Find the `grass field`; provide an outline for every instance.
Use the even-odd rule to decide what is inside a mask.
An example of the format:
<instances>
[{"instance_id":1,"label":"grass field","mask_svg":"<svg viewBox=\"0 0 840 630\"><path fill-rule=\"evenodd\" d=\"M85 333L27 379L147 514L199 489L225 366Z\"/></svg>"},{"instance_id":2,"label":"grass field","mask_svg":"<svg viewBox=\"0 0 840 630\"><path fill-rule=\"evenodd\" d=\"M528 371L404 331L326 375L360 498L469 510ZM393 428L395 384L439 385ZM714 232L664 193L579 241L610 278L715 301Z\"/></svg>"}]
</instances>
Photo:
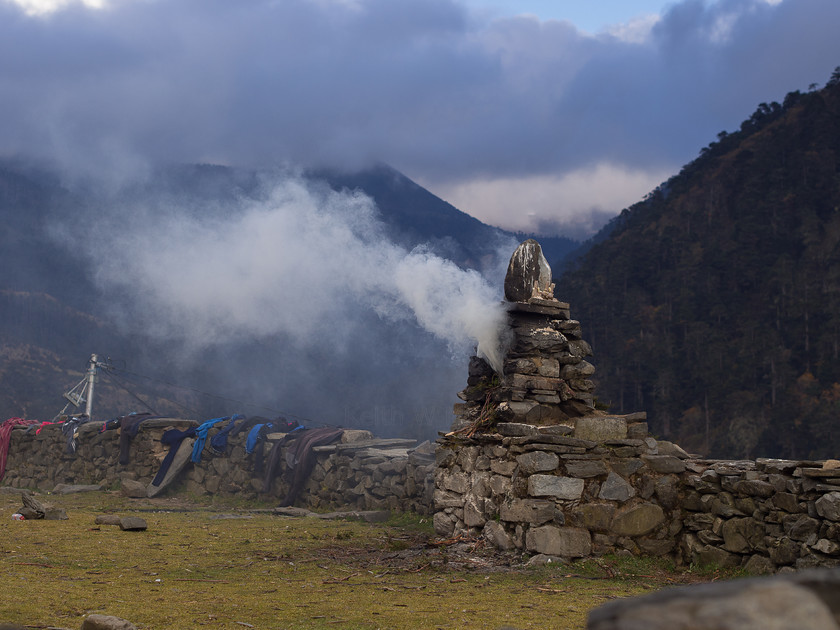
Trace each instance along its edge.
<instances>
[{"instance_id":1,"label":"grass field","mask_svg":"<svg viewBox=\"0 0 840 630\"><path fill-rule=\"evenodd\" d=\"M0 493L0 621L35 628L79 628L85 616L95 613L119 616L147 629L234 628L518 628L584 629L587 612L610 599L643 593L673 584L714 579L714 575L677 572L652 561L610 558L532 568L524 568L522 556L499 559L478 543L449 545L436 541L427 520L406 514L382 524L277 516L243 506L217 505L173 499L129 500L112 491L64 495L36 495L39 501L67 509L68 521L13 521L11 516L21 504L19 495ZM121 531L117 526L94 524L99 513L141 517L149 523L146 532Z\"/></svg>"}]
</instances>

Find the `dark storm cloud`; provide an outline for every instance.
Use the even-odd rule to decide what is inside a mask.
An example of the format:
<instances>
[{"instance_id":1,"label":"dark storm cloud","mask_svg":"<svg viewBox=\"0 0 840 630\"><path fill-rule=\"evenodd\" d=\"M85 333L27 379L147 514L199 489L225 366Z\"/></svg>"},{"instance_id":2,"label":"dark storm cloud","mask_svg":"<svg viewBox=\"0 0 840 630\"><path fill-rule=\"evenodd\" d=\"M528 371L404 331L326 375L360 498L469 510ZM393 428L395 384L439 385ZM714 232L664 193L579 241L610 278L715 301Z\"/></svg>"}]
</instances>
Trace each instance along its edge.
<instances>
[{"instance_id":1,"label":"dark storm cloud","mask_svg":"<svg viewBox=\"0 0 840 630\"><path fill-rule=\"evenodd\" d=\"M673 5L648 33L628 39L606 34L587 36L566 22L523 17L481 22L460 3L445 0L251 1L164 0L155 2L121 2L102 10L70 7L44 16L27 17L13 4L0 2L0 117L4 122L0 152L48 155L75 167L136 169L143 159L261 164L285 161L357 166L379 159L429 181L563 172L607 162L639 169L678 168L723 129L733 130L763 100L781 100L786 92L824 82L840 60L840 41L834 29L840 21L840 4L834 0L787 0L775 5L762 0L684 1Z\"/></svg>"}]
</instances>

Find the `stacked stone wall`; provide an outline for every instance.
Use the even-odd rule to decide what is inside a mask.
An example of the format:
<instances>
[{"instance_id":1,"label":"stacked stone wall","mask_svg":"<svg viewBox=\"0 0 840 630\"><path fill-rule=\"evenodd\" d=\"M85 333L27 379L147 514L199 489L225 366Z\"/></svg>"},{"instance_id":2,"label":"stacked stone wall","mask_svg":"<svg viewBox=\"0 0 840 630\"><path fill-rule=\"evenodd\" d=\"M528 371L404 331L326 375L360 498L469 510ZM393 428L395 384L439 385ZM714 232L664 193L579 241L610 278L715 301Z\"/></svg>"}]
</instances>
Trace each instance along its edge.
<instances>
[{"instance_id":1,"label":"stacked stone wall","mask_svg":"<svg viewBox=\"0 0 840 630\"><path fill-rule=\"evenodd\" d=\"M340 443L315 448L315 464L295 504L310 509L390 510L429 513L433 490L434 446L406 439L376 439L368 431L346 430ZM146 486L153 480L169 450L160 440L163 432L170 428L185 429L199 423L180 419L155 419L144 422L130 444L128 464L120 464L120 438L118 430L100 431L100 422L81 425L74 453L67 453L67 440L58 425L44 425L36 435L35 429L14 429L11 433L6 472L0 484L51 492L59 484L94 485L117 489L128 479ZM230 437L225 455L216 454L208 447L218 428L212 428L199 462L189 462L178 478L165 492L236 497L247 500L279 500L289 491L289 479L282 473L285 451L280 455L281 473L272 479L266 493L264 473L255 471L257 454L246 454L245 433ZM259 445L266 455L280 435Z\"/></svg>"},{"instance_id":2,"label":"stacked stone wall","mask_svg":"<svg viewBox=\"0 0 840 630\"><path fill-rule=\"evenodd\" d=\"M578 321L570 319L569 305L552 299L532 298L529 302L508 304L511 333L505 355L502 376L497 375L487 362L477 357L471 360L466 388L457 395L465 402L456 405L452 431L470 434L476 429L481 430L496 421L549 425L570 422L573 418L594 413L594 383L590 379L596 368L584 359L593 353L589 344L581 338L581 327Z\"/></svg>"},{"instance_id":3,"label":"stacked stone wall","mask_svg":"<svg viewBox=\"0 0 840 630\"><path fill-rule=\"evenodd\" d=\"M755 461L691 461L691 471L683 475L681 481L681 501L684 529L680 538L680 554L686 561L747 568L754 574L788 569L801 569L822 566L840 566L840 469L836 469L833 462L759 459Z\"/></svg>"},{"instance_id":4,"label":"stacked stone wall","mask_svg":"<svg viewBox=\"0 0 840 630\"><path fill-rule=\"evenodd\" d=\"M434 526L440 537L482 537L501 549L571 558L620 552L673 558L679 564L713 564L726 567L742 567L755 574L823 566L840 566L840 470L825 462L760 459L755 461L718 461L691 458L675 445L646 437L646 423L627 423L628 417L600 417L575 429L500 423L497 433L486 433L467 438L452 435L438 441ZM593 430L619 430L626 425L628 438L588 439L577 437Z\"/></svg>"},{"instance_id":5,"label":"stacked stone wall","mask_svg":"<svg viewBox=\"0 0 840 630\"><path fill-rule=\"evenodd\" d=\"M571 428L563 425L545 427L505 422L497 426L499 433L477 435L469 439L450 437L439 441L434 524L440 536L483 536L499 548L568 558L599 555L625 549L635 554L665 555L674 551L682 520L678 498L679 475L686 467L679 457L659 454L657 441L646 437L646 424L628 422L626 417L603 417L624 436L600 441L579 437L589 431L584 422L573 436Z\"/></svg>"}]
</instances>

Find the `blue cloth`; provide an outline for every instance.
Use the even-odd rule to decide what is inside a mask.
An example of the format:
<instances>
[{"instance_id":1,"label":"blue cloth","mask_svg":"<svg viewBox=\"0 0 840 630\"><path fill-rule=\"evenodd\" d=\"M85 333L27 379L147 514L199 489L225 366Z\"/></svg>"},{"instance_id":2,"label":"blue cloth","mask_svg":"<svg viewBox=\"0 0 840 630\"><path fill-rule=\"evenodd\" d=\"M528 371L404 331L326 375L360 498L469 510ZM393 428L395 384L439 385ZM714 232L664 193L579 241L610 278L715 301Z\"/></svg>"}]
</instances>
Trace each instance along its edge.
<instances>
[{"instance_id":1,"label":"blue cloth","mask_svg":"<svg viewBox=\"0 0 840 630\"><path fill-rule=\"evenodd\" d=\"M228 438L236 423L238 421L245 418L245 416L238 414L234 414L227 425L220 430L211 440L211 449L217 454L222 455L226 452Z\"/></svg>"},{"instance_id":2,"label":"blue cloth","mask_svg":"<svg viewBox=\"0 0 840 630\"><path fill-rule=\"evenodd\" d=\"M261 430L264 427L270 428L273 427L273 423L266 423L254 425L250 431L246 440L246 453L251 454L262 437Z\"/></svg>"},{"instance_id":3,"label":"blue cloth","mask_svg":"<svg viewBox=\"0 0 840 630\"><path fill-rule=\"evenodd\" d=\"M201 456L209 430L215 425L219 423L230 419L230 415L209 420L206 421L196 428L196 441L193 447L191 459L193 462L198 463L201 461Z\"/></svg>"}]
</instances>

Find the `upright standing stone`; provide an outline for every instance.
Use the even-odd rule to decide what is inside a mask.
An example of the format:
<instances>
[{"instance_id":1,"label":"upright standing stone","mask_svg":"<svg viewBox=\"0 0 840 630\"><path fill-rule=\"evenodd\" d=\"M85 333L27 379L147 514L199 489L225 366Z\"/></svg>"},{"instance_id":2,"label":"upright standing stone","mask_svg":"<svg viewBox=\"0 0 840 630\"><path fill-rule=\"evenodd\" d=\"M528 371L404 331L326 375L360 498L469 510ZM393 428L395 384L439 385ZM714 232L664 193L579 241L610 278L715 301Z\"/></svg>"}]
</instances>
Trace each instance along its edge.
<instances>
[{"instance_id":1,"label":"upright standing stone","mask_svg":"<svg viewBox=\"0 0 840 630\"><path fill-rule=\"evenodd\" d=\"M538 242L533 239L527 239L515 251L510 260L504 283L505 298L512 302L526 302L533 297L545 299L552 299L554 286L552 282L551 269Z\"/></svg>"}]
</instances>

